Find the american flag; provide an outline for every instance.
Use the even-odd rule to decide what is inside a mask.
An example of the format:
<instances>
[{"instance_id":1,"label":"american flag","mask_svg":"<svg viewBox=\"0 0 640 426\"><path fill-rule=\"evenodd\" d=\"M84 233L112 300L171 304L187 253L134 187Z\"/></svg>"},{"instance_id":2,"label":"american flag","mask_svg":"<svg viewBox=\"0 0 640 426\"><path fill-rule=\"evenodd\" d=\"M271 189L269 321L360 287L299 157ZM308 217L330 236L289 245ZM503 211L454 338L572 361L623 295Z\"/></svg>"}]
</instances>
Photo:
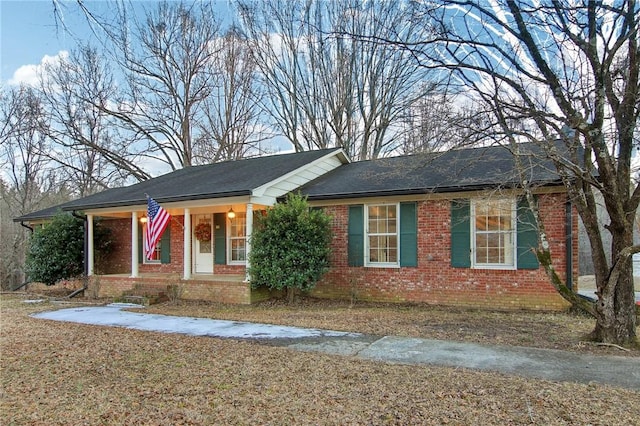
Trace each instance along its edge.
<instances>
[{"instance_id":1,"label":"american flag","mask_svg":"<svg viewBox=\"0 0 640 426\"><path fill-rule=\"evenodd\" d=\"M152 197L147 197L148 202L147 213L148 218L145 239L145 254L148 260L153 260L155 257L155 248L162 235L169 223L171 217Z\"/></svg>"}]
</instances>

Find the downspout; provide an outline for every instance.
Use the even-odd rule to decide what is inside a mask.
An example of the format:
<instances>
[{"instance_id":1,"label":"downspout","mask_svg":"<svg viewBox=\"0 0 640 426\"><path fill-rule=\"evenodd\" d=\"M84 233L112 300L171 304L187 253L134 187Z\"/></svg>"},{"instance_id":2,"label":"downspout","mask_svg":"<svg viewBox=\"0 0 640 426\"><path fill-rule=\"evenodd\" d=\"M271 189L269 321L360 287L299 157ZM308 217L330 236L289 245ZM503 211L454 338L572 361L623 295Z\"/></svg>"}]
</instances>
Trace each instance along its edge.
<instances>
[{"instance_id":1,"label":"downspout","mask_svg":"<svg viewBox=\"0 0 640 426\"><path fill-rule=\"evenodd\" d=\"M34 228L24 223L26 222L22 221L21 220L20 225L23 227L27 229L32 233L34 232Z\"/></svg>"},{"instance_id":2,"label":"downspout","mask_svg":"<svg viewBox=\"0 0 640 426\"><path fill-rule=\"evenodd\" d=\"M71 215L78 219L83 220L83 229L84 233L83 240L83 251L84 255L83 264L83 287L73 292L66 297L70 299L83 292L88 289L88 230L87 219L86 215L83 216L76 213L75 209Z\"/></svg>"},{"instance_id":3,"label":"downspout","mask_svg":"<svg viewBox=\"0 0 640 426\"><path fill-rule=\"evenodd\" d=\"M573 232L572 221L573 217L572 212L572 204L569 198L565 204L565 236L566 240L565 242L566 254L565 252L566 260L566 285L569 290L573 290Z\"/></svg>"}]
</instances>

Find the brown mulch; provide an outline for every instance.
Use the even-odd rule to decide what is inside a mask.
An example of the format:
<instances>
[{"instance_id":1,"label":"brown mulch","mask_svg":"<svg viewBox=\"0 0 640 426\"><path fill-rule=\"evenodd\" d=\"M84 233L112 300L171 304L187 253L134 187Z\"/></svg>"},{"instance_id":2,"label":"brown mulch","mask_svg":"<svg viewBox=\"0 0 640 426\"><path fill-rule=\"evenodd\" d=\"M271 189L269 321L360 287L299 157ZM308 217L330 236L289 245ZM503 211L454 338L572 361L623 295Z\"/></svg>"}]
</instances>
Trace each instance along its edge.
<instances>
[{"instance_id":1,"label":"brown mulch","mask_svg":"<svg viewBox=\"0 0 640 426\"><path fill-rule=\"evenodd\" d=\"M25 304L20 297L2 295L0 302L1 325L0 342L1 358L0 425L76 425L85 424L148 425L271 424L276 425L439 424L593 424L624 425L637 424L640 417L640 392L596 384L559 383L450 368L394 365L339 356L300 352L243 341L176 335L39 320L27 316L32 313L61 307L50 303ZM428 330L428 336L452 335L479 336L473 327L495 317L494 336L484 330L479 340L501 338L503 342L527 324L506 313L482 313L479 320L474 312L420 307L342 306L307 301L291 308L275 303L249 307L191 304L153 306L152 311L222 317L241 316L244 320L268 319L267 310L281 323L339 329L347 324L336 319L348 315L354 328L385 335L387 330ZM562 328L573 322L576 333L593 326L587 318L549 314L533 321ZM510 326L496 324L512 319ZM457 331L452 325L459 320ZM540 340L538 335L527 339Z\"/></svg>"}]
</instances>

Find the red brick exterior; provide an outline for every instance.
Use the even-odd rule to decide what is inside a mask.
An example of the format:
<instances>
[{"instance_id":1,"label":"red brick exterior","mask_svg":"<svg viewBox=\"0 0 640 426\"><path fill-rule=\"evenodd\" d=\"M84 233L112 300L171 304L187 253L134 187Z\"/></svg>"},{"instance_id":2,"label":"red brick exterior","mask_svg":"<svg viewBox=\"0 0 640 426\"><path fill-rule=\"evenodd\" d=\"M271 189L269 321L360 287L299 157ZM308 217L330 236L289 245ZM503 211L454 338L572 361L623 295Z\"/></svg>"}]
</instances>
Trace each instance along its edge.
<instances>
[{"instance_id":1,"label":"red brick exterior","mask_svg":"<svg viewBox=\"0 0 640 426\"><path fill-rule=\"evenodd\" d=\"M95 259L95 270L96 274L117 274L130 273L131 269L131 219L102 219L100 225L110 229L111 250L107 258L101 259Z\"/></svg>"},{"instance_id":2,"label":"red brick exterior","mask_svg":"<svg viewBox=\"0 0 640 426\"><path fill-rule=\"evenodd\" d=\"M333 235L331 269L311 293L313 297L389 302L411 302L459 306L484 307L495 309L521 309L552 310L565 309L568 305L553 288L543 270L499 270L456 268L451 266L450 214L450 199L417 201L418 229L418 266L393 268L349 267L347 253L348 205L325 206L325 211L332 216ZM237 275L229 280L202 280L195 276L190 281L182 281L180 277L183 271L183 216L173 216L171 223L171 262L167 264L139 264L141 274L157 273L170 274L163 279L143 280L146 284L161 290L172 284L180 283L185 286L184 297L234 303L248 303L267 296L259 292L251 291L249 285L236 278L245 274L244 265L214 265L215 275ZM555 268L561 278L566 276L565 194L540 194L539 199L540 213L545 225ZM125 274L130 272L131 234L130 219L104 220L112 230L113 252L109 259L97 265L97 270L104 274ZM100 295L116 296L142 282L138 279L100 276ZM573 246L573 284L577 286L578 254L578 223L574 211L572 224Z\"/></svg>"},{"instance_id":3,"label":"red brick exterior","mask_svg":"<svg viewBox=\"0 0 640 426\"><path fill-rule=\"evenodd\" d=\"M106 259L96 259L96 274L126 274L131 272L131 219L106 219L102 221L102 226L108 227L111 231L112 251ZM176 274L182 275L183 271L184 245L184 216L172 216L170 224L170 246L170 262L165 264L140 262L138 266L140 274L151 273ZM241 265L214 265L215 275L236 275L245 273L245 267Z\"/></svg>"},{"instance_id":4,"label":"red brick exterior","mask_svg":"<svg viewBox=\"0 0 640 426\"><path fill-rule=\"evenodd\" d=\"M387 302L414 302L445 305L516 309L556 310L565 308L569 305L558 295L541 267L537 270L496 270L451 267L450 212L450 200L418 201L418 266L393 268L351 267L347 265L347 252L348 206L342 205L325 207L325 211L333 217L333 234L331 270L311 293L315 297ZM540 214L545 224L556 270L561 277L566 275L565 250L565 194L550 194L539 196ZM577 284L577 221L574 216L572 226L574 239L573 248L573 282Z\"/></svg>"},{"instance_id":5,"label":"red brick exterior","mask_svg":"<svg viewBox=\"0 0 640 426\"><path fill-rule=\"evenodd\" d=\"M212 280L195 278L187 281L181 279L176 275L168 274L164 276L159 276L132 278L118 275L95 276L91 278L90 288L97 288L96 293L101 297L119 297L126 293L134 293L141 296L157 295L162 293L167 294L169 286L179 285L183 290L180 298L188 300L208 300L222 303L239 304L248 304L267 299L271 296L268 291L260 291L252 290L249 283L243 281L243 277L229 276L229 278Z\"/></svg>"}]
</instances>

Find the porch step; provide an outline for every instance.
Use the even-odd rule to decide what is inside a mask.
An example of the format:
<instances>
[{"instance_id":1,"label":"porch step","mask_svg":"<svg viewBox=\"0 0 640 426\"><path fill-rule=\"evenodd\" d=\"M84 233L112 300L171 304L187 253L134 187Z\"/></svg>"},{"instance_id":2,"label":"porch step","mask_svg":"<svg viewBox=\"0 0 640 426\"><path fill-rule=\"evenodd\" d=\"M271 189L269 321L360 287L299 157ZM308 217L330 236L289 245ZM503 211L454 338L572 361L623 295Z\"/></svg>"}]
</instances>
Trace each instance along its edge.
<instances>
[{"instance_id":1,"label":"porch step","mask_svg":"<svg viewBox=\"0 0 640 426\"><path fill-rule=\"evenodd\" d=\"M137 286L132 289L124 292L120 298L124 302L140 304L146 306L164 302L169 300L169 299L165 292L159 289L151 287L139 287Z\"/></svg>"}]
</instances>

